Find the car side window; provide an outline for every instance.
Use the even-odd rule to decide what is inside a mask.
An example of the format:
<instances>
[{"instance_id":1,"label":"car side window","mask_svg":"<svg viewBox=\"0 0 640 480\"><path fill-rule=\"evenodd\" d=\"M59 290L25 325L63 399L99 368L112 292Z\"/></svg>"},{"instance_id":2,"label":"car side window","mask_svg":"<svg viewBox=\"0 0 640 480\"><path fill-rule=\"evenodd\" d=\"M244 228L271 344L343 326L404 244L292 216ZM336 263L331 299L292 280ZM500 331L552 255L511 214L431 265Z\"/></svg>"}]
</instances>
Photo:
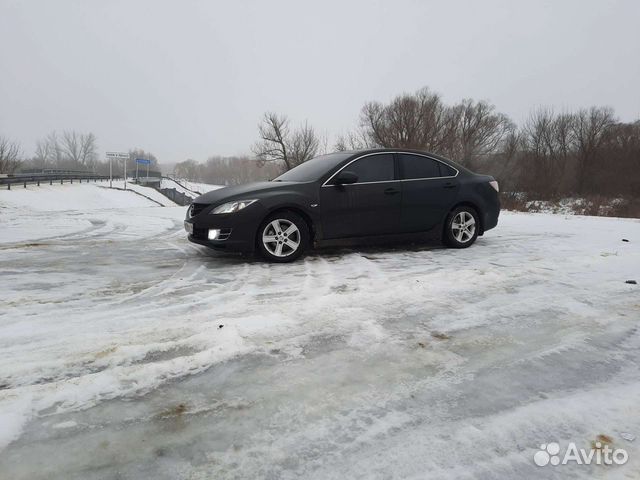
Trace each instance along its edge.
<instances>
[{"instance_id":1,"label":"car side window","mask_svg":"<svg viewBox=\"0 0 640 480\"><path fill-rule=\"evenodd\" d=\"M439 168L440 166L440 172L442 177L456 176L456 170L449 166L443 163L440 163Z\"/></svg>"},{"instance_id":2,"label":"car side window","mask_svg":"<svg viewBox=\"0 0 640 480\"><path fill-rule=\"evenodd\" d=\"M441 172L441 166L448 167L440 162L427 157L417 155L405 154L399 154L400 163L403 174L403 179L437 178L443 176L449 176L449 175L444 168Z\"/></svg>"},{"instance_id":3,"label":"car side window","mask_svg":"<svg viewBox=\"0 0 640 480\"><path fill-rule=\"evenodd\" d=\"M392 181L395 177L394 168L394 159L393 154L377 154L364 157L348 165L343 171L349 171L355 173L358 178L357 183L388 181Z\"/></svg>"}]
</instances>

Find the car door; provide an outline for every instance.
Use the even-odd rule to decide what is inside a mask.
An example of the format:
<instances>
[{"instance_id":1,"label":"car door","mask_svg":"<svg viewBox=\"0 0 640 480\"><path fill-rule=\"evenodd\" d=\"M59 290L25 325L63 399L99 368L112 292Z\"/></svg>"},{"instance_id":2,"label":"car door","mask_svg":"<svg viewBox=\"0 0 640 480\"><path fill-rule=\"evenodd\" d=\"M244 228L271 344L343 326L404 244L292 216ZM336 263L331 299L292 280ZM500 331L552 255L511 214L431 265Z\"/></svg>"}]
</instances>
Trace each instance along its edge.
<instances>
[{"instance_id":1,"label":"car door","mask_svg":"<svg viewBox=\"0 0 640 480\"><path fill-rule=\"evenodd\" d=\"M458 193L459 185L457 177L457 170L435 159L422 155L403 153L398 153L398 165L402 181L402 203L401 228L402 232L417 232L429 230L443 220L455 202Z\"/></svg>"},{"instance_id":2,"label":"car door","mask_svg":"<svg viewBox=\"0 0 640 480\"><path fill-rule=\"evenodd\" d=\"M348 164L340 170L352 172L358 177L356 183L343 185L335 184L336 174L320 188L320 209L322 218L323 236L327 239L396 233L400 225L401 201L401 190L393 153L377 153L364 156Z\"/></svg>"}]
</instances>

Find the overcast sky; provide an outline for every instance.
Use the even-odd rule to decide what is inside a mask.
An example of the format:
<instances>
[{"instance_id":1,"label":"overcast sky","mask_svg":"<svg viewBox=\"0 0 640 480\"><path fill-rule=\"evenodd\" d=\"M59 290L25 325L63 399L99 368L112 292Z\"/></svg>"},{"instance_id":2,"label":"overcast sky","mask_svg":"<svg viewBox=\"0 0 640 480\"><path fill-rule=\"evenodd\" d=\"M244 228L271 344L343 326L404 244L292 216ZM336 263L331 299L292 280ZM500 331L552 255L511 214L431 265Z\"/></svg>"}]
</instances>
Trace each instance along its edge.
<instances>
[{"instance_id":1,"label":"overcast sky","mask_svg":"<svg viewBox=\"0 0 640 480\"><path fill-rule=\"evenodd\" d=\"M139 147L155 153L164 164L191 158L202 160L213 154L230 155L247 153L256 138L256 125L265 110L286 113L295 123L307 120L331 139L355 126L362 103L373 100L387 101L397 94L428 86L452 103L466 97L485 99L520 123L534 107L544 105L559 109L595 105L613 106L621 120L640 119L640 1L507 1L332 1L194 1L0 0L0 134L20 141L27 156L33 154L36 140L53 130L73 129L96 134L101 152Z\"/></svg>"}]
</instances>

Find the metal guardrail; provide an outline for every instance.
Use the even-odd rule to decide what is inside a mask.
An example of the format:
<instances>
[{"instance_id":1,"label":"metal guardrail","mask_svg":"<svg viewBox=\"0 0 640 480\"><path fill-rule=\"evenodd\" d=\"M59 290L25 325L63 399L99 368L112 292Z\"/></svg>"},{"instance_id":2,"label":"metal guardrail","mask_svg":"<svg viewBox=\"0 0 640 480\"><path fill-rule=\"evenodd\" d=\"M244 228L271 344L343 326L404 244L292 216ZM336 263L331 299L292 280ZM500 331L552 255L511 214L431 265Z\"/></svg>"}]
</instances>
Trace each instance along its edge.
<instances>
[{"instance_id":1,"label":"metal guardrail","mask_svg":"<svg viewBox=\"0 0 640 480\"><path fill-rule=\"evenodd\" d=\"M35 168L33 169L22 169L18 172L16 172L11 176L21 176L44 175L78 175L82 176L87 175L95 175L95 172L84 170L61 169L51 168Z\"/></svg>"},{"instance_id":2,"label":"metal guardrail","mask_svg":"<svg viewBox=\"0 0 640 480\"><path fill-rule=\"evenodd\" d=\"M109 176L77 173L70 172L53 174L47 173L23 173L6 176L0 176L0 188L5 185L9 191L13 185L21 185L24 189L28 185L55 184L74 183L75 180L79 183L100 182L109 182ZM182 206L189 205L192 201L192 197L174 188L162 188L156 187L155 189L174 202ZM200 192L193 191L185 186L174 178L166 177L162 177L171 180L187 191L188 191L200 196ZM113 176L112 180L122 180L123 176ZM161 177L154 178L154 182L160 183ZM131 183L136 183L134 179L130 179ZM151 200L157 203L157 201L147 197Z\"/></svg>"},{"instance_id":3,"label":"metal guardrail","mask_svg":"<svg viewBox=\"0 0 640 480\"><path fill-rule=\"evenodd\" d=\"M0 186L6 185L10 191L12 185L22 185L24 189L29 184L35 184L39 186L47 183L52 186L54 182L62 184L66 183L73 183L74 180L80 183L93 181L94 183L98 181L102 182L109 180L109 176L100 175L57 174L53 175L49 174L21 174L4 177L0 177ZM123 177L115 177L114 175L113 180L121 180Z\"/></svg>"}]
</instances>

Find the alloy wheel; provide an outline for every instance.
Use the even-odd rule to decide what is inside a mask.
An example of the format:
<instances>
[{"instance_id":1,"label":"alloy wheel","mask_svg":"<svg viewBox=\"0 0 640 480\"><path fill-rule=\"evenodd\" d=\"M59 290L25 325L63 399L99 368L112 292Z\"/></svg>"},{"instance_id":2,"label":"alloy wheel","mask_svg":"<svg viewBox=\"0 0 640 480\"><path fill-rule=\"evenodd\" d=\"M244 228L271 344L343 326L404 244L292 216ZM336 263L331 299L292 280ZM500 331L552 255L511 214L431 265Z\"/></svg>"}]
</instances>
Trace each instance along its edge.
<instances>
[{"instance_id":1,"label":"alloy wheel","mask_svg":"<svg viewBox=\"0 0 640 480\"><path fill-rule=\"evenodd\" d=\"M301 236L300 231L294 223L286 219L275 219L266 225L262 234L262 241L265 248L270 254L280 258L289 256L297 251L301 242Z\"/></svg>"},{"instance_id":2,"label":"alloy wheel","mask_svg":"<svg viewBox=\"0 0 640 480\"><path fill-rule=\"evenodd\" d=\"M474 236L476 229L476 223L472 214L466 211L460 211L453 219L451 226L453 237L459 242L464 244L471 240Z\"/></svg>"}]
</instances>

